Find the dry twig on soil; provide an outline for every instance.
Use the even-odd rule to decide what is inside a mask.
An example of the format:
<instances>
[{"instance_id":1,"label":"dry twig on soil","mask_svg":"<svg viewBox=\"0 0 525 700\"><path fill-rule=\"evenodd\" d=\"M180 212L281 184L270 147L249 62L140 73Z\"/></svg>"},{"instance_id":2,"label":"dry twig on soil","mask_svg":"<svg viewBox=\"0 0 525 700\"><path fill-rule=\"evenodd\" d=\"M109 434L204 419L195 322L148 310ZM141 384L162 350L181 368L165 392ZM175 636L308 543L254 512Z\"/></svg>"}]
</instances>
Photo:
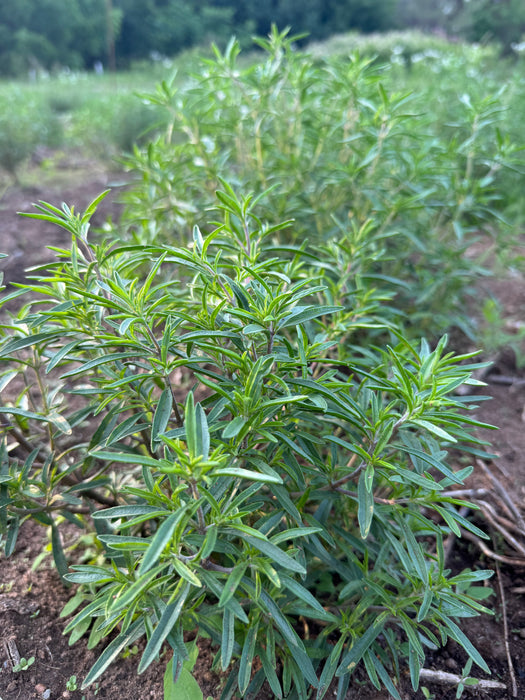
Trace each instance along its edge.
<instances>
[{"instance_id":1,"label":"dry twig on soil","mask_svg":"<svg viewBox=\"0 0 525 700\"><path fill-rule=\"evenodd\" d=\"M501 603L502 616L504 636L504 643L511 684L511 691L512 697L517 697L518 691L516 677L510 651L509 638L509 634L505 595L499 566L496 562L496 571L498 583L498 587Z\"/></svg>"}]
</instances>

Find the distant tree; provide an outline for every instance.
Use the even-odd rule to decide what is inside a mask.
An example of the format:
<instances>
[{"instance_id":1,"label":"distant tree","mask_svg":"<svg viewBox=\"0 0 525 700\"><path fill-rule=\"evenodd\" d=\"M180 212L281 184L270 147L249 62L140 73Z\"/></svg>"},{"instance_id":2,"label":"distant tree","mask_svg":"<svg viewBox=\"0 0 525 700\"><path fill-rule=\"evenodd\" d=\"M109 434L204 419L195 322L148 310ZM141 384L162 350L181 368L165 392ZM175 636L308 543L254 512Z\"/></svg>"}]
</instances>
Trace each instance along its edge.
<instances>
[{"instance_id":1,"label":"distant tree","mask_svg":"<svg viewBox=\"0 0 525 700\"><path fill-rule=\"evenodd\" d=\"M525 33L525 0L463 0L459 9L454 19L453 28L471 41L496 40L501 44L504 51L509 51L512 43L520 41Z\"/></svg>"},{"instance_id":2,"label":"distant tree","mask_svg":"<svg viewBox=\"0 0 525 700\"><path fill-rule=\"evenodd\" d=\"M116 46L117 57L122 64L131 60L149 57L152 52L170 56L181 50L206 40L229 36L234 33L234 9L227 4L223 6L205 2L193 3L186 0L112 0L113 6L121 12L122 20Z\"/></svg>"},{"instance_id":3,"label":"distant tree","mask_svg":"<svg viewBox=\"0 0 525 700\"><path fill-rule=\"evenodd\" d=\"M398 0L396 11L397 21L400 27L418 27L429 30L437 28L445 28L448 22L449 16L449 11L453 9L451 3L447 3L443 0Z\"/></svg>"},{"instance_id":4,"label":"distant tree","mask_svg":"<svg viewBox=\"0 0 525 700\"><path fill-rule=\"evenodd\" d=\"M6 74L19 73L36 66L49 69L56 65L81 68L104 56L104 0L3 0L0 4L0 72Z\"/></svg>"},{"instance_id":5,"label":"distant tree","mask_svg":"<svg viewBox=\"0 0 525 700\"><path fill-rule=\"evenodd\" d=\"M251 21L257 34L267 35L273 22L281 29L289 25L294 33L307 32L312 39L321 38L333 33L346 31L353 29L366 32L377 31L392 28L396 21L396 12L397 0L300 0L238 0L234 5L234 22L236 26L242 26ZM208 0L216 7L231 6L229 0Z\"/></svg>"}]
</instances>

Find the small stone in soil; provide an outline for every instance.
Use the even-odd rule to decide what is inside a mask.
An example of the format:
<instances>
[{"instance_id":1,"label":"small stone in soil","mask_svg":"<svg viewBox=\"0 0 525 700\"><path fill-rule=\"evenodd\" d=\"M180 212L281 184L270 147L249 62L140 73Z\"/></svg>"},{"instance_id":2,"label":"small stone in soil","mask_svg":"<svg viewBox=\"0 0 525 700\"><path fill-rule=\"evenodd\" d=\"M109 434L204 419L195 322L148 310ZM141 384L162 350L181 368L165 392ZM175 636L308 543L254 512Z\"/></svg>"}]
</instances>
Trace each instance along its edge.
<instances>
[{"instance_id":1,"label":"small stone in soil","mask_svg":"<svg viewBox=\"0 0 525 700\"><path fill-rule=\"evenodd\" d=\"M445 665L448 669L452 670L456 670L458 668L458 664L456 660L450 657L445 661Z\"/></svg>"}]
</instances>

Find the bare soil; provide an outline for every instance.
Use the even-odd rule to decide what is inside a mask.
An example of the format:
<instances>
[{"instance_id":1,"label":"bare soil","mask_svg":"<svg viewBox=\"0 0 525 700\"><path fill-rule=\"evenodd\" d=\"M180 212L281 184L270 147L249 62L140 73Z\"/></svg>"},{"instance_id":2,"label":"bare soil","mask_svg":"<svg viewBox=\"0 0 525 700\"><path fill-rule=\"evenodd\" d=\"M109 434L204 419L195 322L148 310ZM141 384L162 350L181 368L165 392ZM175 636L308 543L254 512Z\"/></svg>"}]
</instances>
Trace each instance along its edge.
<instances>
[{"instance_id":1,"label":"bare soil","mask_svg":"<svg viewBox=\"0 0 525 700\"><path fill-rule=\"evenodd\" d=\"M9 559L0 558L0 700L69 698L73 700L163 698L164 657L139 677L136 673L139 654L132 653L114 663L97 684L84 691L66 689L76 675L78 686L102 649L89 650L84 638L71 647L62 632L66 622L58 615L74 591L63 587L48 556L34 571L31 564L49 542L45 528L28 521L23 527L14 553ZM61 160L55 160L53 172L47 176L41 165L27 171L23 186L0 185L0 252L9 254L9 259L0 261L6 283L22 282L27 268L54 258L47 246L65 247L70 244L67 232L44 222L18 216L15 212L30 212L35 201L42 200L57 204L64 201L80 210L102 191L115 183L119 184L104 201L93 223L100 226L108 216L117 219L120 209L118 198L123 174L108 171L107 166L78 157L63 155ZM491 677L507 687L483 692L476 688L465 689L464 697L511 698L525 699L525 561L481 510L477 515L468 515L493 536L482 552L478 542L463 538L450 542L449 567L458 572L466 568L498 568L498 573L489 583L495 593L487 602L496 614L465 620L462 627L487 661L493 672ZM493 358L494 364L484 378L488 385L482 393L493 398L489 401L480 401L476 417L499 427L498 431L480 431L492 444L493 459L479 464L467 487L480 490L480 501L499 515L505 517L508 530L517 517L505 499L523 516L525 508L525 373L517 368L513 352L503 351ZM525 278L514 275L482 282L481 293L490 293L500 301L506 317L519 322L525 308ZM223 680L210 670L216 650L210 649L208 640L200 640L200 652L195 674L206 697L219 698ZM465 654L452 642L446 648L427 657L426 668L460 675L466 660ZM403 679L400 691L404 700L431 697L448 700L456 697L456 686L422 681L428 693L412 691L407 674ZM365 700L385 700L389 696L365 684L363 675L357 675L347 697ZM28 670L13 672L13 657L35 658ZM521 547L525 544L524 536L516 528L512 532ZM269 700L273 695L263 689L256 700ZM471 673L478 678L486 677L474 668ZM515 682L509 671L509 658L512 662Z\"/></svg>"}]
</instances>

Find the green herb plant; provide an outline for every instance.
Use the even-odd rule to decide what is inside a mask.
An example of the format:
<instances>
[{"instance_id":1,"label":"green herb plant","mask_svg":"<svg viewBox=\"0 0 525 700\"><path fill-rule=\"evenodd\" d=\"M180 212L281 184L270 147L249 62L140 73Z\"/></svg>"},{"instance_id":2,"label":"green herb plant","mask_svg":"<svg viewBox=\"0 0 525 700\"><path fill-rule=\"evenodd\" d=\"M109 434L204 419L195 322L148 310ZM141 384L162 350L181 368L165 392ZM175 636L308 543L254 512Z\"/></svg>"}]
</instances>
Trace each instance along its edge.
<instances>
[{"instance_id":1,"label":"green herb plant","mask_svg":"<svg viewBox=\"0 0 525 700\"><path fill-rule=\"evenodd\" d=\"M324 698L329 688L343 699L359 667L373 685L399 698L399 677L406 664L415 690L427 650L455 639L473 662L488 673L488 666L459 626L462 618L489 612L474 593L491 571L466 571L453 576L445 563L443 538L464 528L480 537L486 536L459 512L466 503L452 493L473 472L470 466L456 470L447 453L449 447L479 455L483 448L473 435L472 398L454 393L460 385L478 383L470 375L479 365L472 354L456 356L446 350L446 336L434 346L404 337L393 313L382 319L382 302L377 298L365 314L356 309L356 286L351 272L330 275L353 250L347 238L320 246L315 255L293 241L293 222L269 223L259 216L274 193L243 196L222 180L208 234L197 227L179 243L91 242L88 224L103 194L82 213L40 202L34 217L55 223L71 233L71 248L54 248L58 260L32 271L30 281L5 298L20 305L18 313L4 314L0 341L1 373L0 516L7 556L13 552L20 524L29 517L49 528L54 560L64 582L81 586L67 612L77 612L64 630L75 638L89 632L91 641L112 637L82 683L82 689L95 682L122 652L145 636L139 674L170 649L172 658L166 680L167 698L188 681L195 648L183 640L186 630L209 638L217 651L212 667L228 673L221 697L254 696L266 679L276 698ZM66 520L82 533L95 527L103 557L69 567L60 532ZM376 331L389 341L383 345L356 342Z\"/></svg>"},{"instance_id":2,"label":"green herb plant","mask_svg":"<svg viewBox=\"0 0 525 700\"><path fill-rule=\"evenodd\" d=\"M186 241L194 225L208 231L207 212L224 177L242 192L265 193L258 214L272 226L292 217L295 225L274 236L282 243L336 245L342 236L353 236L365 252L360 261L346 261L365 292L374 288L395 299L395 308L405 315L405 332L434 338L454 325L472 334L464 304L480 271L480 262L468 254L482 231L494 238L496 217L502 238L509 233L500 211L519 146L505 135L502 94L468 90L469 80L464 76L465 93L456 90L463 66L457 66L453 77L443 81L454 89L412 91L410 81L392 64L382 66L355 53L323 57L294 49L294 38L274 29L269 38L256 41L265 52L263 61L245 65L237 41L205 61L185 81L179 74L176 84L165 81L140 98L166 113L166 130L123 161L135 178L126 197L126 228L120 226L116 235L143 244Z\"/></svg>"}]
</instances>

